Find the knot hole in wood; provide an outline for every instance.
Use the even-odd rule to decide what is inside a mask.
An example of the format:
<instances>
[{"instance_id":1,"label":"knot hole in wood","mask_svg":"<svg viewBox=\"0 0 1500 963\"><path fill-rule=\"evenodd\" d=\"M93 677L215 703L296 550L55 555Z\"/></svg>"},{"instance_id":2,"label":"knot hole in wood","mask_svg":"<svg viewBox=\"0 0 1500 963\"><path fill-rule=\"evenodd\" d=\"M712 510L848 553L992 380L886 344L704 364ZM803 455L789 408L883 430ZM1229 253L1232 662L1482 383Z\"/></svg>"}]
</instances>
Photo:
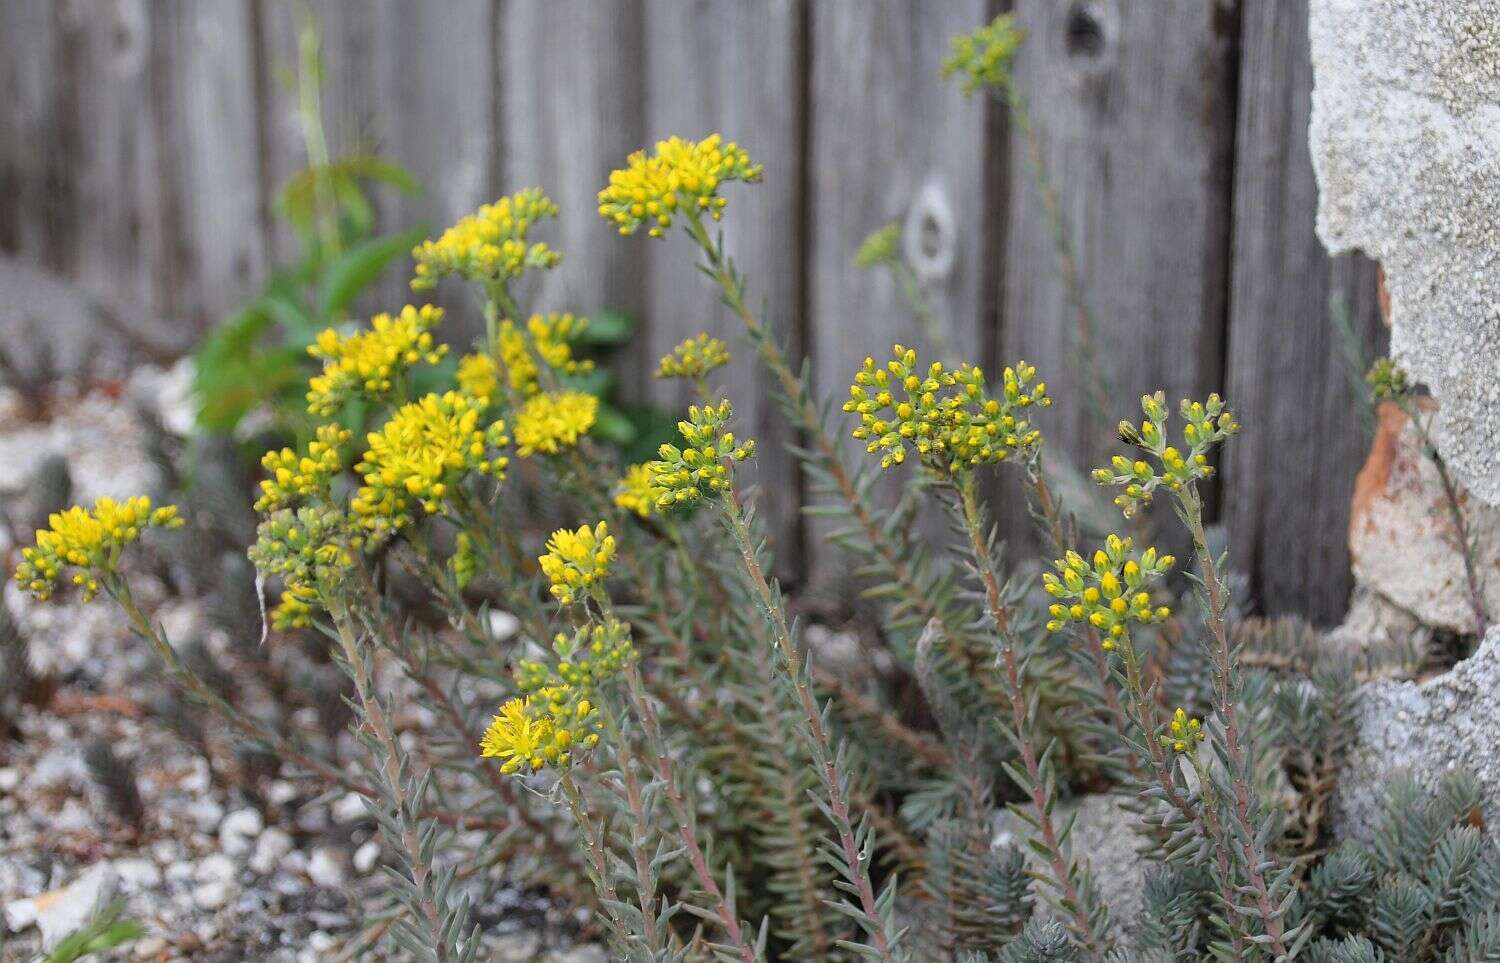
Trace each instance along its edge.
<instances>
[{"instance_id":1,"label":"knot hole in wood","mask_svg":"<svg viewBox=\"0 0 1500 963\"><path fill-rule=\"evenodd\" d=\"M947 195L936 181L928 181L918 191L908 208L903 229L903 247L906 260L918 277L927 282L940 281L951 274L955 263L958 243L955 214Z\"/></svg>"}]
</instances>

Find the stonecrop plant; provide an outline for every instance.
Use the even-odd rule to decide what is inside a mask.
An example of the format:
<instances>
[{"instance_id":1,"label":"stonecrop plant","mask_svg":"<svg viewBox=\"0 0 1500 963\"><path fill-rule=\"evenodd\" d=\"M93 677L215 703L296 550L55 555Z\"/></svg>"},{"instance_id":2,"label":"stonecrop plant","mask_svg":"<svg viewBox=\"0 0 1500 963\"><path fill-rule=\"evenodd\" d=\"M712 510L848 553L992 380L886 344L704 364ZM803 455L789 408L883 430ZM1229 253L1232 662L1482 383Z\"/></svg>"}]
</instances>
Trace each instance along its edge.
<instances>
[{"instance_id":1,"label":"stonecrop plant","mask_svg":"<svg viewBox=\"0 0 1500 963\"><path fill-rule=\"evenodd\" d=\"M568 385L584 366L569 346L588 319L519 302L520 281L564 256L538 236L559 208L535 187L495 201L417 248L413 291L467 283L484 299L487 330L445 386L417 394L414 373L443 355L431 332L441 311L418 305L318 339L307 411L321 422L307 446L266 454L253 563L280 600L267 617L276 632L319 631L351 681L360 758L330 760L235 709L191 670L133 598L124 548L181 520L141 498L55 514L15 574L21 586L43 599L66 582L111 596L188 692L217 709L233 729L327 787L361 796L393 854L389 940L416 960L484 959L483 932L468 903L473 888L525 881L571 907L620 961L901 961L1500 959L1500 856L1474 827L1474 786L1458 777L1432 799L1399 787L1373 844L1330 847L1326 791L1351 728L1354 665L1289 645L1241 616L1199 489L1240 426L1222 398L1181 401L1177 429L1161 392L1140 399L1144 421L1119 424L1120 453L1092 474L1131 525L1130 534L1086 532L1054 486L1046 439L1051 393L1034 365L928 361L904 344L852 371L843 419L827 411L777 341L709 223L731 218L730 195L763 176L745 148L717 136L669 139L628 157L598 194L598 213L624 235L682 230L779 391L821 514L840 521L831 540L853 559L892 666L887 681L828 671L778 585L746 469L757 453L714 381L731 348L704 333L660 359L657 376L689 380L699 397L651 461L626 465L596 437L597 399ZM1138 919L1111 915L1117 889L1072 842L1071 797L1110 791L1149 871ZM1007 562L990 512L994 497L1026 503L1051 560L1037 582ZM1016 37L1006 19L955 46L966 88L1002 84ZM1172 581L1177 559L1153 546L1153 500L1170 501L1193 549L1186 594ZM448 738L415 741L395 721L408 700L442 723ZM948 509L954 536L937 552L913 513L931 502ZM872 477L883 470L907 481L896 505L882 504ZM996 808L1009 808L1021 845L995 844ZM338 416L357 403L375 427L357 438ZM866 245L870 266L896 258L894 235ZM845 434L865 450L848 459Z\"/></svg>"}]
</instances>

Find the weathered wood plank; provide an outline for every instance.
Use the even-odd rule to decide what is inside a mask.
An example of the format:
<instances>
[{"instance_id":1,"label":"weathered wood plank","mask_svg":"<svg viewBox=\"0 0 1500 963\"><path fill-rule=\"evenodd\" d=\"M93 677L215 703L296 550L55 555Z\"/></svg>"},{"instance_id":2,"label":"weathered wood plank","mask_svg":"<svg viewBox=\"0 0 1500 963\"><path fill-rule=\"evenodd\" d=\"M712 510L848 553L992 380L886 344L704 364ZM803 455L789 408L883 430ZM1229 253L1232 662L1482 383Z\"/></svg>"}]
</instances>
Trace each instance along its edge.
<instances>
[{"instance_id":1,"label":"weathered wood plank","mask_svg":"<svg viewBox=\"0 0 1500 963\"><path fill-rule=\"evenodd\" d=\"M1080 314L1064 282L1051 225L1023 125L1011 120L1008 201L999 364L1024 358L1038 366L1057 402L1045 416L1051 460L1086 470L1117 447L1113 426L1121 418L1139 416L1139 395L1161 388L1173 399L1221 389L1230 213L1230 166L1234 116L1233 75L1234 18L1220 13L1218 4L1173 0L1156 3L1096 2L1061 4L1044 0L1021 0L1015 13L1027 36L1014 66L1017 86L1028 103L1039 156L1052 184L1092 325L1091 351L1082 349ZM1006 518L1013 534L1027 524L1024 511L1014 506ZM1102 379L1102 389L1091 389L1090 356Z\"/></svg>"},{"instance_id":2,"label":"weathered wood plank","mask_svg":"<svg viewBox=\"0 0 1500 963\"><path fill-rule=\"evenodd\" d=\"M1328 318L1330 295L1342 297L1356 327L1373 346L1385 338L1378 314L1374 266L1352 256L1330 261L1314 233L1316 186L1306 143L1312 81L1305 0L1273 4L1245 6L1236 155L1234 246L1228 351L1228 394L1245 429L1229 447L1222 488L1235 565L1252 577L1252 592L1268 611L1299 611L1322 623L1336 621L1344 610L1350 585L1346 530L1353 479L1365 453L1355 403Z\"/></svg>"},{"instance_id":3,"label":"weathered wood plank","mask_svg":"<svg viewBox=\"0 0 1500 963\"><path fill-rule=\"evenodd\" d=\"M811 19L807 224L807 342L816 388L823 397L845 398L852 376L866 356L888 357L893 342L909 343L930 358L949 350L974 357L991 307L982 295L986 264L985 108L981 100L964 100L957 84L940 78L951 35L975 29L989 18L986 0L927 5L916 0L883 0L868 4L812 4ZM921 329L888 271L866 272L852 261L866 235L892 220L905 223L935 267L926 285L941 329L936 338ZM814 524L808 542L812 578L837 584L841 577ZM853 457L866 457L847 436L849 425L840 413L833 423Z\"/></svg>"},{"instance_id":4,"label":"weathered wood plank","mask_svg":"<svg viewBox=\"0 0 1500 963\"><path fill-rule=\"evenodd\" d=\"M500 38L503 193L541 185L562 209L559 220L539 233L563 253L563 263L539 279L523 302L536 311L569 310L585 314L606 307L623 308L639 316L644 303L644 239L623 240L597 213L597 195L609 172L642 142L642 12L639 0L603 4L580 0L561 0L557 2L512 4L502 8ZM622 381L638 392L647 377L643 352L635 365L621 365Z\"/></svg>"},{"instance_id":5,"label":"weathered wood plank","mask_svg":"<svg viewBox=\"0 0 1500 963\"><path fill-rule=\"evenodd\" d=\"M175 178L163 186L171 195L164 199L177 232L169 239L177 288L170 296L175 312L202 330L221 318L255 289L265 272L266 247L262 220L263 200L260 192L254 50L249 5L243 0L199 0L195 3L151 5L152 16L162 19L155 49L166 56L171 103L160 130L163 167L172 171Z\"/></svg>"},{"instance_id":6,"label":"weathered wood plank","mask_svg":"<svg viewBox=\"0 0 1500 963\"><path fill-rule=\"evenodd\" d=\"M766 170L760 186L728 188L729 210L721 224L728 250L748 282L752 301L793 357L800 355L802 279L800 248L802 225L803 20L806 5L800 0L783 0L752 6L730 0L646 0L647 55L645 128L650 142L675 134L696 139L716 130L741 143ZM793 437L776 397L776 388L743 336L743 327L723 305L716 288L696 267L703 261L689 241L678 231L663 241L631 241L650 246L643 341L647 366L684 338L706 331L728 342L735 359L714 381L734 403L741 433L758 439L753 477L760 487L760 505L783 574L792 575L799 551L800 495L796 465L784 446ZM695 400L691 386L679 381L654 381L645 386L647 399L676 412Z\"/></svg>"}]
</instances>

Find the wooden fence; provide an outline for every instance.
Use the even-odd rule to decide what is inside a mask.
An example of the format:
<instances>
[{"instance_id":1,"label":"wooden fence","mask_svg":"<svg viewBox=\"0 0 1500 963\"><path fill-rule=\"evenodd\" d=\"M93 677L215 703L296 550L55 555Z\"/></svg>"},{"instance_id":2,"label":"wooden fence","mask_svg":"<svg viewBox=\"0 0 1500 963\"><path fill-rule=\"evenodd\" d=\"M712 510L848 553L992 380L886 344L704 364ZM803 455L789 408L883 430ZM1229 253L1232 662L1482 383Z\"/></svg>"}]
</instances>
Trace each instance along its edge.
<instances>
[{"instance_id":1,"label":"wooden fence","mask_svg":"<svg viewBox=\"0 0 1500 963\"><path fill-rule=\"evenodd\" d=\"M1174 396L1224 390L1247 427L1231 446L1215 503L1231 531L1234 555L1266 610L1300 610L1325 623L1341 615L1349 587L1345 541L1349 493L1364 447L1327 314L1338 298L1374 348L1381 337L1371 263L1327 257L1313 234L1315 184L1305 143L1312 79L1302 0L710 0L349 0L313 3L325 33L326 103L336 149L370 144L417 173L428 192L381 202L385 225L442 224L504 192L537 183L564 208L551 236L566 258L535 295L554 309L628 308L643 320L643 333L618 372L631 396L679 404L678 390L649 378L649 361L689 332L735 330L681 240L621 239L595 215L594 193L628 151L671 133L726 132L766 165L763 185L732 189L726 237L781 339L809 361L820 392L839 393L860 359L899 340L925 342L890 277L856 270L851 255L869 230L901 219L931 266L926 281L951 343L989 366L1021 355L1041 367L1060 403L1047 416L1051 442L1085 468L1112 447L1112 420L1134 414L1133 397L1160 386ZM247 294L290 249L270 210L278 185L303 162L293 103L278 76L294 57L295 22L288 4L264 0L6 0L0 21L0 248L182 323L206 327ZM1097 352L1112 390L1109 422L1092 419L1049 224L1021 132L1000 103L965 97L938 73L951 36L982 24L1009 5L1029 34L1015 68L1097 327ZM762 445L759 473L782 549L816 579L838 566L795 510L802 497L766 378L742 357L728 380ZM380 294L390 304L407 297L395 281Z\"/></svg>"}]
</instances>

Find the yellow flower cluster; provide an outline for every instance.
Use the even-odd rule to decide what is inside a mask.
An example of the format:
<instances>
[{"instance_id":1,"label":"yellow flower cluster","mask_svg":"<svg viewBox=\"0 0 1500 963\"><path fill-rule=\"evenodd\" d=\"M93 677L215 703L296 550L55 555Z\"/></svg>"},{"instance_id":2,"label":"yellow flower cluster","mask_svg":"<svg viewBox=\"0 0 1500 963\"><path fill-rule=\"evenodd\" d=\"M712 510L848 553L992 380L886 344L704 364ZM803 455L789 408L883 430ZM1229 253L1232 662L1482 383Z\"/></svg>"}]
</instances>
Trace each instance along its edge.
<instances>
[{"instance_id":1,"label":"yellow flower cluster","mask_svg":"<svg viewBox=\"0 0 1500 963\"><path fill-rule=\"evenodd\" d=\"M348 519L338 510L324 506L305 506L294 511L283 509L272 513L259 526L255 545L248 552L261 575L281 577L284 587L280 603L272 613L272 624L280 630L309 625L314 610L322 606L323 592L339 582L353 565L350 548L358 547L359 537L350 531Z\"/></svg>"},{"instance_id":2,"label":"yellow flower cluster","mask_svg":"<svg viewBox=\"0 0 1500 963\"><path fill-rule=\"evenodd\" d=\"M564 605L572 604L579 595L606 578L616 547L615 538L609 534L607 524L601 521L591 529L587 524L575 530L561 529L554 532L546 545L547 552L539 558L540 567L550 582L550 593Z\"/></svg>"},{"instance_id":3,"label":"yellow flower cluster","mask_svg":"<svg viewBox=\"0 0 1500 963\"><path fill-rule=\"evenodd\" d=\"M1168 443L1166 424L1168 417L1164 393L1159 391L1152 395L1143 395L1141 403L1145 419L1139 426L1123 420L1118 429L1121 438L1151 456L1156 466L1143 459L1132 460L1116 455L1109 466L1098 468L1091 474L1099 485L1123 487L1123 492L1113 500L1128 519L1142 506L1150 504L1154 492L1160 487L1176 493L1198 480L1210 477L1214 471L1207 458L1209 449L1239 431L1240 427L1217 394L1211 394L1205 403L1182 400L1179 410L1183 421L1183 450Z\"/></svg>"},{"instance_id":4,"label":"yellow flower cluster","mask_svg":"<svg viewBox=\"0 0 1500 963\"><path fill-rule=\"evenodd\" d=\"M571 634L558 633L553 642L556 664L526 659L517 666L516 681L525 697L507 702L486 733L481 746L481 756L505 759L502 772L536 771L546 767L562 768L568 766L579 748L591 748L599 743L601 722L594 700L599 689L637 658L627 625L612 619L603 624L578 629Z\"/></svg>"},{"instance_id":5,"label":"yellow flower cluster","mask_svg":"<svg viewBox=\"0 0 1500 963\"><path fill-rule=\"evenodd\" d=\"M418 363L435 364L446 354L447 346L434 343L432 331L443 318L443 309L428 305L418 308L408 305L396 317L383 313L372 318L370 328L343 337L332 327L323 331L308 349L309 354L324 361L324 372L310 379L307 397L309 412L322 416L332 415L350 398L361 394L374 398L386 397L393 389L397 380Z\"/></svg>"},{"instance_id":6,"label":"yellow flower cluster","mask_svg":"<svg viewBox=\"0 0 1500 963\"><path fill-rule=\"evenodd\" d=\"M898 344L893 348L893 358L882 368L868 357L855 378L843 410L860 415L860 425L852 431L855 438L866 441L868 453L882 452L881 467L904 463L910 445L924 464L938 471L952 472L986 463L996 463L1016 456L1029 457L1041 445L1041 434L1027 419L1030 408L1051 406L1045 383L1036 380L1036 368L1023 361L1003 370L1001 397L989 397L981 369L967 364L952 372L935 360L924 370L919 367L916 351Z\"/></svg>"},{"instance_id":7,"label":"yellow flower cluster","mask_svg":"<svg viewBox=\"0 0 1500 963\"><path fill-rule=\"evenodd\" d=\"M588 318L566 313L553 312L546 315L536 314L529 318L524 332L510 319L503 320L497 334L497 348L506 371L510 389L522 395L531 395L540 390L538 358L555 372L566 374L584 374L593 370L594 363L587 359L574 359L570 342L588 327Z\"/></svg>"},{"instance_id":8,"label":"yellow flower cluster","mask_svg":"<svg viewBox=\"0 0 1500 963\"><path fill-rule=\"evenodd\" d=\"M463 217L436 240L427 240L412 250L416 264L412 290L430 290L443 276L454 275L479 283L507 282L521 276L527 268L552 268L560 259L560 255L542 242L528 243L528 231L537 221L558 216L558 207L538 188L530 188L482 206L475 214Z\"/></svg>"},{"instance_id":9,"label":"yellow flower cluster","mask_svg":"<svg viewBox=\"0 0 1500 963\"><path fill-rule=\"evenodd\" d=\"M1003 14L971 34L954 37L951 42L952 55L942 64L942 76L947 77L955 73L963 74L962 91L967 96L984 87L1000 87L1009 83L1011 63L1024 37L1011 14Z\"/></svg>"},{"instance_id":10,"label":"yellow flower cluster","mask_svg":"<svg viewBox=\"0 0 1500 963\"><path fill-rule=\"evenodd\" d=\"M289 448L268 452L263 457L261 463L268 476L260 482L261 495L254 504L256 511L270 511L291 506L304 500L328 495L332 479L345 469L338 450L350 440L350 432L338 424L326 424L318 427L305 453L300 454Z\"/></svg>"},{"instance_id":11,"label":"yellow flower cluster","mask_svg":"<svg viewBox=\"0 0 1500 963\"><path fill-rule=\"evenodd\" d=\"M1167 573L1176 560L1170 555L1159 556L1153 547L1137 556L1132 552L1132 540L1111 534L1103 547L1094 553L1091 563L1073 550L1052 564L1056 572L1043 573L1043 585L1047 593L1060 601L1050 605L1047 629L1054 632L1067 623L1087 623L1102 633L1104 650L1110 651L1127 636L1130 623L1149 624L1162 621L1171 614L1168 606L1153 607L1147 584Z\"/></svg>"},{"instance_id":12,"label":"yellow flower cluster","mask_svg":"<svg viewBox=\"0 0 1500 963\"><path fill-rule=\"evenodd\" d=\"M1388 358L1378 358L1365 377L1374 397L1379 400L1395 400L1406 397L1411 391L1407 373Z\"/></svg>"},{"instance_id":13,"label":"yellow flower cluster","mask_svg":"<svg viewBox=\"0 0 1500 963\"><path fill-rule=\"evenodd\" d=\"M616 484L614 494L614 504L618 507L633 512L641 518L649 517L660 493L654 486L650 469L647 463L630 465L623 476Z\"/></svg>"},{"instance_id":14,"label":"yellow flower cluster","mask_svg":"<svg viewBox=\"0 0 1500 963\"><path fill-rule=\"evenodd\" d=\"M1159 737L1161 744L1176 753L1180 754L1189 752L1206 739L1206 735L1199 719L1189 717L1183 708L1178 707L1175 711L1167 732Z\"/></svg>"},{"instance_id":15,"label":"yellow flower cluster","mask_svg":"<svg viewBox=\"0 0 1500 963\"><path fill-rule=\"evenodd\" d=\"M690 406L687 420L677 424L685 445L662 444L659 449L660 460L647 463L651 474L650 484L656 491L656 508L665 510L678 505L689 504L704 496L723 492L730 484L729 472L731 464L753 457L754 440L738 443L734 435L722 429L732 417L732 407L726 399L717 406Z\"/></svg>"},{"instance_id":16,"label":"yellow flower cluster","mask_svg":"<svg viewBox=\"0 0 1500 963\"><path fill-rule=\"evenodd\" d=\"M897 222L891 222L869 234L856 252L855 261L856 267L867 268L893 261L897 258L901 235L901 225Z\"/></svg>"},{"instance_id":17,"label":"yellow flower cluster","mask_svg":"<svg viewBox=\"0 0 1500 963\"><path fill-rule=\"evenodd\" d=\"M671 353L661 358L655 376L659 379L679 378L689 380L696 380L729 363L730 355L724 342L705 333L683 341L676 346Z\"/></svg>"},{"instance_id":18,"label":"yellow flower cluster","mask_svg":"<svg viewBox=\"0 0 1500 963\"><path fill-rule=\"evenodd\" d=\"M351 509L363 528L381 536L410 523L413 503L429 514L440 511L445 497L470 471L502 479L509 460L495 451L509 443L503 420L484 425L480 422L486 406L479 400L452 390L441 395L431 394L400 408L379 430L368 435L369 448L356 468L364 483L351 502Z\"/></svg>"},{"instance_id":19,"label":"yellow flower cluster","mask_svg":"<svg viewBox=\"0 0 1500 963\"><path fill-rule=\"evenodd\" d=\"M23 560L14 572L14 581L40 601L51 596L66 569L75 569L70 582L82 588L84 601L90 600L100 589L100 578L114 573L123 547L137 541L144 530L150 528L175 528L183 525L175 506L153 507L149 497L137 496L120 502L108 497L98 499L91 510L78 506L48 516L49 528L35 531L35 544L22 550Z\"/></svg>"},{"instance_id":20,"label":"yellow flower cluster","mask_svg":"<svg viewBox=\"0 0 1500 963\"><path fill-rule=\"evenodd\" d=\"M598 193L599 215L617 225L621 235L634 234L644 223L652 237L662 237L679 211L693 217L704 212L717 221L727 201L717 194L721 185L731 181L758 182L763 166L752 164L746 151L733 142L724 142L718 133L695 142L675 136L657 143L651 156L640 150L628 156L626 167L611 172L607 186Z\"/></svg>"},{"instance_id":21,"label":"yellow flower cluster","mask_svg":"<svg viewBox=\"0 0 1500 963\"><path fill-rule=\"evenodd\" d=\"M469 353L459 359L456 372L456 380L461 392L487 403L495 399L499 390L499 365L489 353Z\"/></svg>"},{"instance_id":22,"label":"yellow flower cluster","mask_svg":"<svg viewBox=\"0 0 1500 963\"><path fill-rule=\"evenodd\" d=\"M511 699L502 705L481 739L481 758L498 758L502 761L501 772L508 774L539 771L551 763L561 765L562 752L558 747L552 722L529 697Z\"/></svg>"},{"instance_id":23,"label":"yellow flower cluster","mask_svg":"<svg viewBox=\"0 0 1500 963\"><path fill-rule=\"evenodd\" d=\"M525 458L538 453L551 455L577 444L579 438L587 433L594 425L599 403L597 397L586 392L566 391L557 393L540 393L528 399L515 413L515 433L518 453Z\"/></svg>"}]
</instances>

